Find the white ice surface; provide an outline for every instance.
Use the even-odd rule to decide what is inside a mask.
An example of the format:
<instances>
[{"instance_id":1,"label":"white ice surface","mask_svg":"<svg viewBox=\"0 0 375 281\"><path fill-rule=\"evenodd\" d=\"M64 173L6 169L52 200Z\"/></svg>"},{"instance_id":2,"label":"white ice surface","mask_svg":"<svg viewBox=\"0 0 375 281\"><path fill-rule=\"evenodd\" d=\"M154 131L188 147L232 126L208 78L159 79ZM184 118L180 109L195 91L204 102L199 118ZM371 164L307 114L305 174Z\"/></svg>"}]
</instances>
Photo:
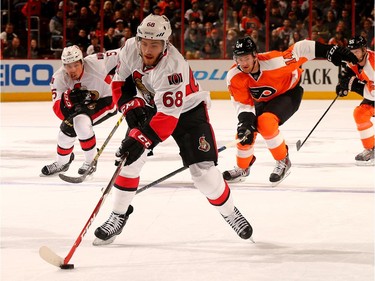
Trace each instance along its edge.
<instances>
[{"instance_id":1,"label":"white ice surface","mask_svg":"<svg viewBox=\"0 0 375 281\"><path fill-rule=\"evenodd\" d=\"M352 117L353 109L360 101L338 100L300 150L296 151L295 143L299 140L303 141L330 104L330 100L320 101L303 101L299 110L281 129L289 147L292 171L288 178L277 187L271 188L268 178L274 167L274 162L260 135L257 141L255 154L257 159L246 182L232 186L235 204L251 223L254 229L255 244L240 239L198 190L194 189L187 170L136 196L133 202L135 209L122 233L111 246L92 247L93 231L109 217L113 196L108 197L71 260L75 266L75 270L62 270L43 261L38 254L40 246L46 245L65 258L101 196L101 188L106 186L114 171L114 153L125 133L126 125L122 124L100 158L97 173L82 184L69 184L56 177L39 177L41 167L54 161L59 120L53 115L50 102L18 103L1 103L1 280L8 281L74 281L117 280L140 281L147 280L180 281L243 281L374 281L374 196L375 174L374 167L357 167L353 157L363 149ZM171 138L157 147L142 172L141 187L182 166L177 149ZM233 108L229 101L214 101L210 113L219 147L232 141L237 123ZM98 146L102 144L117 121L115 117L95 127ZM219 168L223 171L235 165L235 148L229 148L219 154ZM75 176L83 160L82 152L76 142L76 158L67 174Z\"/></svg>"}]
</instances>

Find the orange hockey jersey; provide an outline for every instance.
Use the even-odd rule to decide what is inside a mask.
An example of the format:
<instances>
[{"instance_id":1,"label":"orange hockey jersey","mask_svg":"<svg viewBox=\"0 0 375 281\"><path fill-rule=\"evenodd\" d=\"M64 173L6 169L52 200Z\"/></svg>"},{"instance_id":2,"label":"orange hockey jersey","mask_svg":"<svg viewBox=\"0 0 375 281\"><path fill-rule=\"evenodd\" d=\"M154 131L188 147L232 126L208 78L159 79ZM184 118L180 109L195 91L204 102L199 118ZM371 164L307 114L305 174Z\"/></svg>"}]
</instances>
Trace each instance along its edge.
<instances>
[{"instance_id":1,"label":"orange hockey jersey","mask_svg":"<svg viewBox=\"0 0 375 281\"><path fill-rule=\"evenodd\" d=\"M273 51L265 53L259 53L258 58L260 66L260 74L257 80L250 74L245 74L234 65L228 72L227 79L227 85L231 95L231 99L234 104L238 114L244 111L254 112L254 100L260 102L268 101L278 96L283 94L298 84L300 80L302 72L301 65L307 61L315 59L315 41L305 40L296 43L291 46L284 52L277 51Z\"/></svg>"}]
</instances>

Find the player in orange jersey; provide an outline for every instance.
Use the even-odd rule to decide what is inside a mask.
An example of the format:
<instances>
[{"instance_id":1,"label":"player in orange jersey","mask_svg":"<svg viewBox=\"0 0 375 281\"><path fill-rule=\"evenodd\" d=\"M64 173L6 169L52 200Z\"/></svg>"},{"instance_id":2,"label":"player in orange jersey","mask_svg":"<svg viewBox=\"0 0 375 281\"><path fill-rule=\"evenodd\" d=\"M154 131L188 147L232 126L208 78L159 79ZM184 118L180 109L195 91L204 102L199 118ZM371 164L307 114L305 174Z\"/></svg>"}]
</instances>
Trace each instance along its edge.
<instances>
[{"instance_id":1,"label":"player in orange jersey","mask_svg":"<svg viewBox=\"0 0 375 281\"><path fill-rule=\"evenodd\" d=\"M339 82L336 88L336 91L339 96L346 96L350 90L351 91L358 93L364 98L360 105L355 108L353 114L364 150L355 157L357 165L363 166L375 164L374 157L374 145L375 141L374 134L374 127L370 117L375 117L374 112L375 89L374 86L374 65L375 55L374 51L367 49L367 43L365 38L361 36L357 36L349 40L348 47L351 51L358 59L358 63L354 64L350 63L346 64L339 79Z\"/></svg>"},{"instance_id":2,"label":"player in orange jersey","mask_svg":"<svg viewBox=\"0 0 375 281\"><path fill-rule=\"evenodd\" d=\"M258 133L262 135L272 155L276 161L276 165L269 179L275 186L288 175L291 164L288 154L288 148L278 126L285 123L299 108L304 91L300 84L302 70L300 65L316 58L325 58L338 66L342 60L355 63L358 61L355 55L351 53L349 49L335 45L328 45L309 40L300 41L292 45L285 52L275 51L264 53L257 53L257 46L249 36L238 40L233 51L236 64L228 71L227 83L238 118L237 137L240 139L247 134L248 138L237 145L237 167L233 170L225 171L222 176L228 181L243 181L250 172L250 167L255 161L253 144Z\"/></svg>"}]
</instances>

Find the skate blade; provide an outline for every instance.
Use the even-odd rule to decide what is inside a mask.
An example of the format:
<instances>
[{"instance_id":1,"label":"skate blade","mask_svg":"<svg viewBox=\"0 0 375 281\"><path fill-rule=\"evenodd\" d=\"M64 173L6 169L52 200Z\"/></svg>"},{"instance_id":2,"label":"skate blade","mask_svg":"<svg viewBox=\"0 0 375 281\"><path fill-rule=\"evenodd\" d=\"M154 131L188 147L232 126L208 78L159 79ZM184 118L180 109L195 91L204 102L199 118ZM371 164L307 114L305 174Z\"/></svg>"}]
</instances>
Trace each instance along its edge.
<instances>
[{"instance_id":1,"label":"skate blade","mask_svg":"<svg viewBox=\"0 0 375 281\"><path fill-rule=\"evenodd\" d=\"M291 172L291 170L289 169L284 176L280 181L274 182L271 183L272 187L275 187L283 181L284 181L284 179L288 177Z\"/></svg>"},{"instance_id":2,"label":"skate blade","mask_svg":"<svg viewBox=\"0 0 375 281\"><path fill-rule=\"evenodd\" d=\"M375 166L375 160L373 159L369 161L356 161L356 165L359 166Z\"/></svg>"},{"instance_id":3,"label":"skate blade","mask_svg":"<svg viewBox=\"0 0 375 281\"><path fill-rule=\"evenodd\" d=\"M95 246L102 246L111 244L116 239L117 235L114 236L107 240L104 240L97 238L96 237L92 244Z\"/></svg>"},{"instance_id":4,"label":"skate blade","mask_svg":"<svg viewBox=\"0 0 375 281\"><path fill-rule=\"evenodd\" d=\"M231 180L226 180L227 182L232 184L233 183L241 183L246 181L246 178L244 177L240 177L242 178L238 178Z\"/></svg>"}]
</instances>

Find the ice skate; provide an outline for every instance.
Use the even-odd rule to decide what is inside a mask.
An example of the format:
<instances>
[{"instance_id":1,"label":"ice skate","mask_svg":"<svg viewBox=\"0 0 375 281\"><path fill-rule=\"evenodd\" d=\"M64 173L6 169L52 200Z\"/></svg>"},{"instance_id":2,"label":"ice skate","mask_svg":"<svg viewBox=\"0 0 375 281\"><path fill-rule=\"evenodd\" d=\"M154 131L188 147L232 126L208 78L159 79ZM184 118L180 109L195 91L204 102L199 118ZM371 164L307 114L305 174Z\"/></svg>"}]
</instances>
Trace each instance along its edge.
<instances>
[{"instance_id":1,"label":"ice skate","mask_svg":"<svg viewBox=\"0 0 375 281\"><path fill-rule=\"evenodd\" d=\"M60 165L56 162L53 163L49 165L44 166L41 171L42 172L41 176L49 176L57 174L61 172L66 172L69 168L70 165L74 159L74 153L71 153L70 158L68 163L61 165Z\"/></svg>"},{"instance_id":2,"label":"ice skate","mask_svg":"<svg viewBox=\"0 0 375 281\"><path fill-rule=\"evenodd\" d=\"M234 212L230 215L226 217L223 216L223 217L227 223L231 226L238 235L240 237L243 239L247 239L251 238L253 231L253 230L250 224L246 219L247 218L243 217L239 210L235 207Z\"/></svg>"},{"instance_id":3,"label":"ice skate","mask_svg":"<svg viewBox=\"0 0 375 281\"><path fill-rule=\"evenodd\" d=\"M90 167L90 165L91 163L84 162L80 168L78 170L78 174L82 175L85 174L90 175L96 171L96 165L92 167ZM87 172L90 168L90 171L87 173Z\"/></svg>"},{"instance_id":4,"label":"ice skate","mask_svg":"<svg viewBox=\"0 0 375 281\"><path fill-rule=\"evenodd\" d=\"M290 174L290 170L291 164L288 154L287 155L284 159L276 161L276 165L272 173L271 174L269 179L273 186L275 186L281 182L283 180Z\"/></svg>"},{"instance_id":5,"label":"ice skate","mask_svg":"<svg viewBox=\"0 0 375 281\"><path fill-rule=\"evenodd\" d=\"M127 211L125 214L119 214L112 212L108 220L101 226L96 229L94 234L97 238L93 241L93 245L96 246L107 245L112 243L115 239L122 231L129 217L129 215L133 212L133 208L130 204Z\"/></svg>"},{"instance_id":6,"label":"ice skate","mask_svg":"<svg viewBox=\"0 0 375 281\"><path fill-rule=\"evenodd\" d=\"M362 152L357 155L356 155L355 159L356 161L356 165L361 166L370 166L375 165L374 156L374 148L370 149L366 149Z\"/></svg>"},{"instance_id":7,"label":"ice skate","mask_svg":"<svg viewBox=\"0 0 375 281\"><path fill-rule=\"evenodd\" d=\"M234 167L234 169L225 171L223 173L223 178L227 181L231 183L233 183L244 182L246 179L250 174L250 168L255 161L257 157L253 156L252 160L248 168L244 169L242 169L238 167Z\"/></svg>"}]
</instances>

